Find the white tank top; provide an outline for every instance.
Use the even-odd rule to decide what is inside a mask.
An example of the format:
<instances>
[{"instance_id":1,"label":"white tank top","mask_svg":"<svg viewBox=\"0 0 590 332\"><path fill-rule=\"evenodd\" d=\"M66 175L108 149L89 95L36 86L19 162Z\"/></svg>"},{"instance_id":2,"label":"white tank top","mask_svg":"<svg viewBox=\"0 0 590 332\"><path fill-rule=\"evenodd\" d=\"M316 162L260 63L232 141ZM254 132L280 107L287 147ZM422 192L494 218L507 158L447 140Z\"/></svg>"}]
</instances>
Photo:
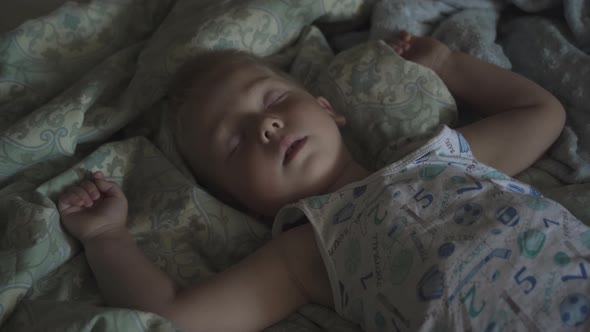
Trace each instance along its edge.
<instances>
[{"instance_id":1,"label":"white tank top","mask_svg":"<svg viewBox=\"0 0 590 332\"><path fill-rule=\"evenodd\" d=\"M459 133L444 126L440 132L419 149L361 181L348 185L334 193L304 199L280 209L273 226L273 236L277 235L291 223L305 215L314 227L317 243L329 275L336 312L359 325L366 331L498 331L528 330L533 331L590 330L590 229L579 221L558 203L545 198L535 189L475 160L466 141Z\"/></svg>"}]
</instances>

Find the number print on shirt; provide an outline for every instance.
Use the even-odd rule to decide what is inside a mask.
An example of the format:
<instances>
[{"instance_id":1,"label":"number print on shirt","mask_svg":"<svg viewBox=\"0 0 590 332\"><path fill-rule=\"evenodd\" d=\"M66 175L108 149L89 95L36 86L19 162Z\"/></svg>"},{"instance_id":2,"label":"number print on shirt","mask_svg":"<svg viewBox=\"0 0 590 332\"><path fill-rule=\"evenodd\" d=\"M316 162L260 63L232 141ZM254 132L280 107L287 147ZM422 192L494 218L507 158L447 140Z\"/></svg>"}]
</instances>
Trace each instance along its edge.
<instances>
[{"instance_id":1,"label":"number print on shirt","mask_svg":"<svg viewBox=\"0 0 590 332\"><path fill-rule=\"evenodd\" d=\"M524 265L513 277L516 283L519 285L525 284L525 283L529 285L524 291L525 294L529 294L535 287L537 282L535 277L531 275L527 276L522 275L526 272L526 268Z\"/></svg>"},{"instance_id":2,"label":"number print on shirt","mask_svg":"<svg viewBox=\"0 0 590 332\"><path fill-rule=\"evenodd\" d=\"M421 202L425 200L426 200L426 203L422 204L421 207L424 208L428 207L433 201L434 198L433 195L426 193L424 193L424 188L423 188L418 192L413 196L413 197L416 202Z\"/></svg>"},{"instance_id":3,"label":"number print on shirt","mask_svg":"<svg viewBox=\"0 0 590 332\"><path fill-rule=\"evenodd\" d=\"M558 226L561 224L559 222L555 221L545 218L543 218L543 222L544 222L546 228L549 228L550 226L550 224Z\"/></svg>"},{"instance_id":4,"label":"number print on shirt","mask_svg":"<svg viewBox=\"0 0 590 332\"><path fill-rule=\"evenodd\" d=\"M475 181L474 186L465 187L458 190L457 191L458 194L461 194L465 192L477 190L481 190L483 187L479 181Z\"/></svg>"},{"instance_id":5,"label":"number print on shirt","mask_svg":"<svg viewBox=\"0 0 590 332\"><path fill-rule=\"evenodd\" d=\"M579 263L580 273L580 275L566 275L562 276L561 280L564 282L580 279L584 280L588 279L588 278L584 263Z\"/></svg>"},{"instance_id":6,"label":"number print on shirt","mask_svg":"<svg viewBox=\"0 0 590 332\"><path fill-rule=\"evenodd\" d=\"M472 181L472 183L467 183L466 179L460 176L455 176L451 179L456 178L456 180L452 182L458 184L464 184L464 187L461 188L457 190L457 194L461 195L462 194L466 192L473 191L478 191L483 189L483 187L480 181L469 173L464 173L464 174L468 179ZM460 179L462 180L460 181L456 181Z\"/></svg>"},{"instance_id":7,"label":"number print on shirt","mask_svg":"<svg viewBox=\"0 0 590 332\"><path fill-rule=\"evenodd\" d=\"M460 298L461 303L465 303L467 299L470 299L469 306L469 315L472 319L473 318L477 317L483 310L485 306L486 302L482 300L478 310L474 306L477 288L474 284L465 295Z\"/></svg>"}]
</instances>

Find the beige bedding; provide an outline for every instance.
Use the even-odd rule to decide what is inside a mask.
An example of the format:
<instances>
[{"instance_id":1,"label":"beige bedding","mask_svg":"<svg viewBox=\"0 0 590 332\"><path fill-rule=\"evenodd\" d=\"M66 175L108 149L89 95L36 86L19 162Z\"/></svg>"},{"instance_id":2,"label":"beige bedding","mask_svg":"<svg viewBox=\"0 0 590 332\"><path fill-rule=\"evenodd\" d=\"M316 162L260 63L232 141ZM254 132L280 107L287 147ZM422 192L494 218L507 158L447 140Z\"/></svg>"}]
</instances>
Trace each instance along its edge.
<instances>
[{"instance_id":1,"label":"beige bedding","mask_svg":"<svg viewBox=\"0 0 590 332\"><path fill-rule=\"evenodd\" d=\"M147 0L96 1L80 4L70 2L56 10L0 35L0 301L0 331L76 331L87 329L102 331L174 331L172 324L155 315L132 310L106 307L79 244L62 229L55 204L56 194L93 171L102 170L110 180L120 183L130 202L129 228L147 257L184 286L228 267L269 239L269 229L250 217L219 202L198 186L175 152L169 133L164 126L167 105L164 97L171 74L184 59L205 48L236 47L271 57L316 93L326 95L349 119L350 126L344 133L356 156L373 169L398 157L403 146L442 123L452 123L456 116L453 100L439 80L428 69L403 61L381 42L369 42L335 56L322 32L311 24L318 22L336 22L367 17L372 7L362 0L310 0L293 2L264 0L236 1ZM584 221L589 221L590 191L585 183L568 187L547 172L532 168L522 177L546 189L549 196L558 199ZM359 331L356 327L322 306L307 305L268 331Z\"/></svg>"}]
</instances>

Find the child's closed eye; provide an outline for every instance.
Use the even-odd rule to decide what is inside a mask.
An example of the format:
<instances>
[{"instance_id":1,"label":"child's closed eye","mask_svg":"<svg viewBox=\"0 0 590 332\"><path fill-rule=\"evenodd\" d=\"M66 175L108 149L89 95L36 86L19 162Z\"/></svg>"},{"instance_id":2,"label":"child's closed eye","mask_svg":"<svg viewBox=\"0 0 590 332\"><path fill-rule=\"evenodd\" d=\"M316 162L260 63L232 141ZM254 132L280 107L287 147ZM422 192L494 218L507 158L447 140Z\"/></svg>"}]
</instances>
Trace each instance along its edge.
<instances>
[{"instance_id":1,"label":"child's closed eye","mask_svg":"<svg viewBox=\"0 0 590 332\"><path fill-rule=\"evenodd\" d=\"M267 109L273 106L278 103L279 103L286 98L288 94L287 91L281 90L272 90L271 92L266 94L264 97L264 109Z\"/></svg>"},{"instance_id":2,"label":"child's closed eye","mask_svg":"<svg viewBox=\"0 0 590 332\"><path fill-rule=\"evenodd\" d=\"M228 156L228 159L232 157L238 149L239 145L240 145L241 141L239 136L234 136L230 139L229 144L229 150L230 152Z\"/></svg>"}]
</instances>

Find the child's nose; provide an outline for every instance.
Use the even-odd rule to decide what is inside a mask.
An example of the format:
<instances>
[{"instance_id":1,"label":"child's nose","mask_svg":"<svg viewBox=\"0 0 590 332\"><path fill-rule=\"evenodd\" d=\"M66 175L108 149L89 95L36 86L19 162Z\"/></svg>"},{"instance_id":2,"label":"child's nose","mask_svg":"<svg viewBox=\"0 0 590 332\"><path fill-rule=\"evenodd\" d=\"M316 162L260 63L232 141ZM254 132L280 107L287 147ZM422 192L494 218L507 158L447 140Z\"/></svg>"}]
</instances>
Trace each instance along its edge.
<instances>
[{"instance_id":1,"label":"child's nose","mask_svg":"<svg viewBox=\"0 0 590 332\"><path fill-rule=\"evenodd\" d=\"M277 138L277 130L281 129L284 126L281 120L273 117L265 116L260 120L259 137L262 143L268 143Z\"/></svg>"}]
</instances>

